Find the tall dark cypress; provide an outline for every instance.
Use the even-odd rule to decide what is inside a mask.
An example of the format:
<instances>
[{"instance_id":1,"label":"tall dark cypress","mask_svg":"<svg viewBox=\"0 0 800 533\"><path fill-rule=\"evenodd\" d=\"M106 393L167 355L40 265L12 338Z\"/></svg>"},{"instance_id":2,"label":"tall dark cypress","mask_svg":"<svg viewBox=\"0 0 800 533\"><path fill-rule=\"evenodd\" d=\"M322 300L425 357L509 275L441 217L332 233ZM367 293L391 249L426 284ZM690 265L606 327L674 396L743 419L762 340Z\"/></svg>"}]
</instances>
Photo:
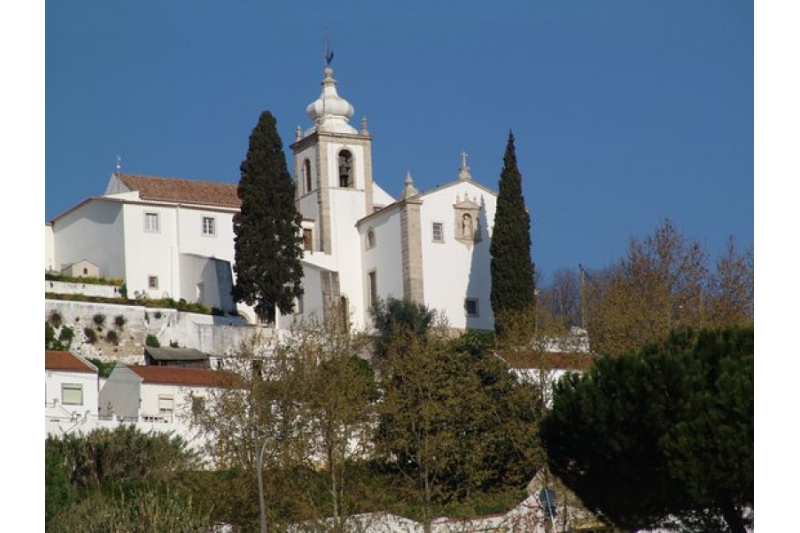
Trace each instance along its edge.
<instances>
[{"instance_id":1,"label":"tall dark cypress","mask_svg":"<svg viewBox=\"0 0 800 533\"><path fill-rule=\"evenodd\" d=\"M530 218L526 209L522 193L521 175L517 167L513 133L510 131L504 158L504 163L500 179L495 218L490 248L491 260L491 303L495 318L495 331L502 337L517 326L524 327L533 327L535 301L534 268L531 256Z\"/></svg>"},{"instance_id":2,"label":"tall dark cypress","mask_svg":"<svg viewBox=\"0 0 800 533\"><path fill-rule=\"evenodd\" d=\"M301 284L303 272L301 262L303 254L301 224L302 219L295 205L295 185L288 171L282 142L277 131L276 120L269 111L264 111L250 136L248 152L240 167L241 175L237 193L241 201L241 210L234 218L236 283L233 290L234 300L253 306L260 319L271 322L275 320L275 307L285 314L292 312L295 297L303 295Z\"/></svg>"}]
</instances>

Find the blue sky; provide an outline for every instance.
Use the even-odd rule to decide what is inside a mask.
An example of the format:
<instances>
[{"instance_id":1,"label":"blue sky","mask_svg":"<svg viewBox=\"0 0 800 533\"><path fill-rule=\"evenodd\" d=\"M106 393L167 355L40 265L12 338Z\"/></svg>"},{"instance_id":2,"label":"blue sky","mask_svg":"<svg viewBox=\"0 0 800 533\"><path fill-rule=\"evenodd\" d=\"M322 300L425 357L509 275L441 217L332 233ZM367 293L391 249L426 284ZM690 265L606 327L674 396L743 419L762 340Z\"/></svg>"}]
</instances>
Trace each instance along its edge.
<instances>
[{"instance_id":1,"label":"blue sky","mask_svg":"<svg viewBox=\"0 0 800 533\"><path fill-rule=\"evenodd\" d=\"M340 94L355 106L355 122L366 116L373 135L374 176L384 189L397 196L408 170L421 190L456 179L461 149L467 152L474 179L496 191L509 129L513 130L526 201L532 215L533 260L546 277L559 267L602 268L623 255L631 236L647 236L667 216L716 256L731 233L742 247L754 246L753 3L739 0L553 1L322 2L318 1L59 1L45 2L45 218L49 220L86 198L103 192L119 154L125 172L237 183L250 132L262 110L272 110L287 148L296 126L310 126L304 107L319 96L325 34L335 52L333 64Z\"/></svg>"}]
</instances>

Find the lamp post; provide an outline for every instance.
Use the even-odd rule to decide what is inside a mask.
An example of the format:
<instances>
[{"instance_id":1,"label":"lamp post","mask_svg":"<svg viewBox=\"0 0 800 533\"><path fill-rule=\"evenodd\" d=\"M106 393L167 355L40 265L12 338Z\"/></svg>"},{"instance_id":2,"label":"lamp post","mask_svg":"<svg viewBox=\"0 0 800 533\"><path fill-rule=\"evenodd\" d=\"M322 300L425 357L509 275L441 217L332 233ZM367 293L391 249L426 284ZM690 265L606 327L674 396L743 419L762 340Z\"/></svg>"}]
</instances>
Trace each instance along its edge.
<instances>
[{"instance_id":1,"label":"lamp post","mask_svg":"<svg viewBox=\"0 0 800 533\"><path fill-rule=\"evenodd\" d=\"M267 439L260 447L257 457L257 472L259 495L260 525L260 533L267 533L267 528L266 509L264 497L263 470L263 455L269 441ZM258 434L256 429L255 434L255 440L256 446L258 449Z\"/></svg>"}]
</instances>

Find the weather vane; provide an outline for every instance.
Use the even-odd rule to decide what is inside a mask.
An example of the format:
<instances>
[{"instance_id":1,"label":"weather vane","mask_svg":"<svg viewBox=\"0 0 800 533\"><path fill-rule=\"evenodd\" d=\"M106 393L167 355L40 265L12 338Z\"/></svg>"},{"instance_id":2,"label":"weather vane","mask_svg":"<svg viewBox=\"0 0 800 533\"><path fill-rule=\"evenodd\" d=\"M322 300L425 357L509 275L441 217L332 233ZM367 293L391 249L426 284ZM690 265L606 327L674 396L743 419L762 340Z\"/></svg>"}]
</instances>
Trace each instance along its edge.
<instances>
[{"instance_id":1,"label":"weather vane","mask_svg":"<svg viewBox=\"0 0 800 533\"><path fill-rule=\"evenodd\" d=\"M335 53L331 50L329 38L326 33L325 40L325 66L329 68L332 61Z\"/></svg>"}]
</instances>

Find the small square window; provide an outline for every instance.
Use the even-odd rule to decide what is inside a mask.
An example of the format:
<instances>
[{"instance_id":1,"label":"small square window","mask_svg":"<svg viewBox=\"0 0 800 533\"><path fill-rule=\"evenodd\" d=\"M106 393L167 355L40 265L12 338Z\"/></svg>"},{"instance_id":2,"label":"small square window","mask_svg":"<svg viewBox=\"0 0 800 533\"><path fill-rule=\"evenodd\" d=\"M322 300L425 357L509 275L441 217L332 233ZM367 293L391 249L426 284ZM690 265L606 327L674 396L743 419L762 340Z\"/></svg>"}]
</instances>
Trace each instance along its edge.
<instances>
[{"instance_id":1,"label":"small square window","mask_svg":"<svg viewBox=\"0 0 800 533\"><path fill-rule=\"evenodd\" d=\"M215 218L213 217L202 217L202 234L211 236L216 235Z\"/></svg>"},{"instance_id":2,"label":"small square window","mask_svg":"<svg viewBox=\"0 0 800 533\"><path fill-rule=\"evenodd\" d=\"M83 399L82 384L68 384L64 383L61 388L62 396L62 404L67 405L83 405Z\"/></svg>"},{"instance_id":3,"label":"small square window","mask_svg":"<svg viewBox=\"0 0 800 533\"><path fill-rule=\"evenodd\" d=\"M433 242L439 243L443 243L444 239L443 224L440 222L433 222L432 227L432 238Z\"/></svg>"},{"instance_id":4,"label":"small square window","mask_svg":"<svg viewBox=\"0 0 800 533\"><path fill-rule=\"evenodd\" d=\"M159 289L158 276L154 276L150 275L152 276L148 276L148 288L151 289L155 290Z\"/></svg>"},{"instance_id":5,"label":"small square window","mask_svg":"<svg viewBox=\"0 0 800 533\"><path fill-rule=\"evenodd\" d=\"M367 233L366 240L366 248L369 249L375 247L376 243L376 238L374 230L370 228Z\"/></svg>"},{"instance_id":6,"label":"small square window","mask_svg":"<svg viewBox=\"0 0 800 533\"><path fill-rule=\"evenodd\" d=\"M479 316L479 312L478 299L472 298L466 298L465 301L465 312L468 317L475 317Z\"/></svg>"},{"instance_id":7,"label":"small square window","mask_svg":"<svg viewBox=\"0 0 800 533\"><path fill-rule=\"evenodd\" d=\"M144 218L145 226L145 231L150 232L156 233L160 231L159 218L158 213L149 212L145 214L145 220Z\"/></svg>"}]
</instances>

